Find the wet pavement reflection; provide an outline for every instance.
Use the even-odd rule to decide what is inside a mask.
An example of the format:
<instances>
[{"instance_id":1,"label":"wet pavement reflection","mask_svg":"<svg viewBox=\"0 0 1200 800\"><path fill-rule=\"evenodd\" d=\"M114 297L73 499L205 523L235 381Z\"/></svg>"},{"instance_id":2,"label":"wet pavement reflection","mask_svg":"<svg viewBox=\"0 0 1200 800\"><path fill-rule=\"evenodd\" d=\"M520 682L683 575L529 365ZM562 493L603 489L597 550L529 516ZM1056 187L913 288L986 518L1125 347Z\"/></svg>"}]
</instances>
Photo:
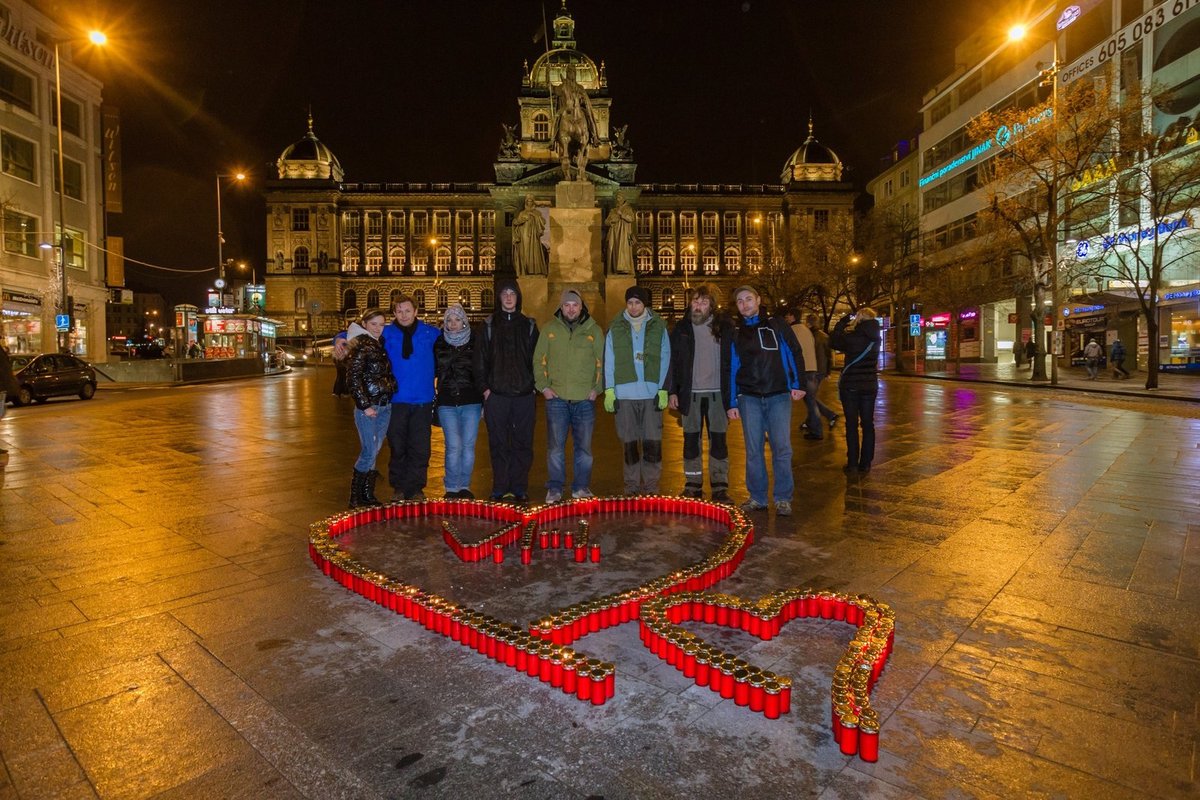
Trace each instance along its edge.
<instances>
[{"instance_id":1,"label":"wet pavement reflection","mask_svg":"<svg viewBox=\"0 0 1200 800\"><path fill-rule=\"evenodd\" d=\"M877 764L842 755L829 730L829 679L852 629L830 621L794 622L770 642L702 623L688 628L746 660L794 679L792 713L769 721L694 683L641 646L635 623L590 634L577 647L617 665L616 697L600 708L573 701L344 590L314 569L305 550L311 523L344 509L357 443L348 401L330 396L331 371L311 368L268 379L168 389L103 390L91 402L61 401L11 411L0 423L0 448L10 451L0 501L0 797L728 797L991 797L1000 796L1195 797L1200 728L1200 407L1165 401L904 378L884 381L878 403L879 445L871 473L846 476L841 424L818 442L794 436L795 515L754 512L758 535L743 565L715 589L751 599L791 586L810 586L871 595L897 611L896 649L871 699L883 722ZM531 566L460 563L445 552L438 523L363 530L344 542L363 559L516 622L693 560L720 537L711 523L655 515L594 520L605 551L600 565L577 565L554 553ZM610 414L598 414L593 491L613 495L621 490L621 453ZM669 417L665 425L663 492L681 492L682 429ZM744 500L744 450L736 424L730 434L733 495ZM531 495L543 496L545 430L539 415ZM490 487L484 431L472 490L485 497ZM428 494L440 494L441 433L437 433ZM836 409L836 386L826 382L821 399Z\"/></svg>"}]
</instances>

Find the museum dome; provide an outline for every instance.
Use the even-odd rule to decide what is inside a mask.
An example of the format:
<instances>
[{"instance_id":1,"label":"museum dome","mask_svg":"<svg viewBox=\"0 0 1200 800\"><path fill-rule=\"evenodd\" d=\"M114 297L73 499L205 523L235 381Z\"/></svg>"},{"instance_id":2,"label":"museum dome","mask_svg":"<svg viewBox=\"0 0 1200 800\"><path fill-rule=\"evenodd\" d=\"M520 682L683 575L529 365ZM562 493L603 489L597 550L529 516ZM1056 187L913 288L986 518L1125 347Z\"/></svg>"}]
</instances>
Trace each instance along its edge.
<instances>
[{"instance_id":1,"label":"museum dome","mask_svg":"<svg viewBox=\"0 0 1200 800\"><path fill-rule=\"evenodd\" d=\"M817 141L813 132L813 122L810 115L808 126L808 136L798 149L791 155L785 164L782 175L782 181L786 184L794 181L817 180L841 181L843 166L839 158L833 150Z\"/></svg>"},{"instance_id":2,"label":"museum dome","mask_svg":"<svg viewBox=\"0 0 1200 800\"><path fill-rule=\"evenodd\" d=\"M339 161L330 149L317 138L313 130L313 119L310 112L308 119L308 128L304 137L286 148L276 162L280 179L312 179L342 181L344 173Z\"/></svg>"},{"instance_id":3,"label":"museum dome","mask_svg":"<svg viewBox=\"0 0 1200 800\"><path fill-rule=\"evenodd\" d=\"M561 83L569 67L574 67L576 80L584 89L594 91L605 87L606 82L603 67L598 68L591 58L577 49L574 33L575 22L566 7L566 0L563 0L559 14L553 19L551 33L551 48L536 60L526 79L531 87L548 90L551 85Z\"/></svg>"}]
</instances>

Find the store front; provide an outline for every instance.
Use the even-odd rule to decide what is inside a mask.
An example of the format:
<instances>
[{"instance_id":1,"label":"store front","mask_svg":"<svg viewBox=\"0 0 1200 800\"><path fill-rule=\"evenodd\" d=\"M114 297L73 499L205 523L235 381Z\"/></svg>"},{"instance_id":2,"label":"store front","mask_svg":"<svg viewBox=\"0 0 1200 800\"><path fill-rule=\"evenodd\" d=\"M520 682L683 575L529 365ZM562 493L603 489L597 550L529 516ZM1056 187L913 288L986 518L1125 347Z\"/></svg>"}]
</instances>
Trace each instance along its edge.
<instances>
[{"instance_id":1,"label":"store front","mask_svg":"<svg viewBox=\"0 0 1200 800\"><path fill-rule=\"evenodd\" d=\"M210 314L198 315L203 337L200 343L205 359L259 359L266 365L275 349L277 322L268 318L245 314Z\"/></svg>"},{"instance_id":2,"label":"store front","mask_svg":"<svg viewBox=\"0 0 1200 800\"><path fill-rule=\"evenodd\" d=\"M40 297L20 292L4 290L2 296L3 329L5 346L11 354L34 354L44 352L43 327L43 309Z\"/></svg>"},{"instance_id":3,"label":"store front","mask_svg":"<svg viewBox=\"0 0 1200 800\"><path fill-rule=\"evenodd\" d=\"M1160 370L1200 374L1200 288L1170 291L1164 294L1159 308L1161 361Z\"/></svg>"},{"instance_id":4,"label":"store front","mask_svg":"<svg viewBox=\"0 0 1200 800\"><path fill-rule=\"evenodd\" d=\"M1107 332L1110 322L1110 309L1104 305L1077 305L1065 307L1062 311L1063 322L1064 352L1069 358L1069 365L1074 366L1085 366L1084 348L1091 339L1095 339L1107 353ZM1106 356L1100 361L1103 366Z\"/></svg>"}]
</instances>

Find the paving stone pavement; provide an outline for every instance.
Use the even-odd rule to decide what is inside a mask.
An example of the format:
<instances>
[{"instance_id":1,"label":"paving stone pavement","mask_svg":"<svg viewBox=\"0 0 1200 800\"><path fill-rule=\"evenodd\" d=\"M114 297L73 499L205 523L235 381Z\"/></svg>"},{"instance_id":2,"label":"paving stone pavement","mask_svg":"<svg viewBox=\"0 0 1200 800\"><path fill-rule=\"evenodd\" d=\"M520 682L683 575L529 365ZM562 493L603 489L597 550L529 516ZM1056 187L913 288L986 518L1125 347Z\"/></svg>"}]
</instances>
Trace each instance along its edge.
<instances>
[{"instance_id":1,"label":"paving stone pavement","mask_svg":"<svg viewBox=\"0 0 1200 800\"><path fill-rule=\"evenodd\" d=\"M0 423L0 447L9 450L0 503L0 798L358 798L425 797L631 798L1196 797L1200 710L1200 448L1200 408L1190 404L909 378L884 380L879 402L880 446L874 469L865 477L843 475L840 427L820 442L795 437L796 515L756 514L757 538L740 570L716 589L752 598L789 586L816 586L872 595L897 611L896 649L872 699L883 720L878 763L843 756L830 736L828 696L833 664L851 637L848 625L795 621L771 642L701 624L689 628L758 665L795 678L792 714L770 721L695 685L641 646L634 622L587 636L574 646L617 664L616 697L600 708L580 703L352 594L319 573L306 556L308 525L344 508L356 442L348 402L329 396L329 370L311 369L273 378L181 388L102 391L93 402L61 401L11 411ZM595 520L606 554L595 570L550 557L532 567L459 564L445 554L436 525L380 526L356 534L346 545L372 563L524 624L546 609L647 578L704 552L720 535L710 524L661 516ZM609 415L599 414L594 491L619 492L621 454ZM663 492L682 489L680 427L667 421ZM489 484L484 433L473 488L482 495ZM745 479L736 425L731 436L734 487ZM430 493L440 492L437 439ZM532 478L545 481L540 454Z\"/></svg>"}]
</instances>

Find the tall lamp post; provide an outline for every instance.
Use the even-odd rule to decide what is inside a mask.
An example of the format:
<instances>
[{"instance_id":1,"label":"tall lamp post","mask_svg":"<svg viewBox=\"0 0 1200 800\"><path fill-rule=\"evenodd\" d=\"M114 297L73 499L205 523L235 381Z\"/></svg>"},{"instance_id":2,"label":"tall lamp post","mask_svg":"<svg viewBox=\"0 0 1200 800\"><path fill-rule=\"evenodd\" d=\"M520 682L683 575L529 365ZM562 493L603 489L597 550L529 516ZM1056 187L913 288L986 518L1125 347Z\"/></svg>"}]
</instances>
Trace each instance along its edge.
<instances>
[{"instance_id":1,"label":"tall lamp post","mask_svg":"<svg viewBox=\"0 0 1200 800\"><path fill-rule=\"evenodd\" d=\"M56 37L53 41L55 72L55 92L57 149L59 238L58 243L58 267L60 282L60 295L58 307L60 315L70 315L71 311L68 306L68 281L65 256L66 230L65 207L65 166L63 148L62 85L61 72L60 42ZM59 334L59 350L64 353L69 347L70 330L73 326L73 319L69 319L68 328ZM93 30L88 33L88 38L91 43L99 46L107 43L107 36L102 32Z\"/></svg>"},{"instance_id":2,"label":"tall lamp post","mask_svg":"<svg viewBox=\"0 0 1200 800\"><path fill-rule=\"evenodd\" d=\"M218 234L217 238L218 250L218 275L220 283L217 288L222 294L225 287L225 262L223 256L223 247L224 243L222 219L221 194L221 182L223 178L238 182L246 180L246 175L240 172L229 174L216 173L216 202Z\"/></svg>"}]
</instances>

